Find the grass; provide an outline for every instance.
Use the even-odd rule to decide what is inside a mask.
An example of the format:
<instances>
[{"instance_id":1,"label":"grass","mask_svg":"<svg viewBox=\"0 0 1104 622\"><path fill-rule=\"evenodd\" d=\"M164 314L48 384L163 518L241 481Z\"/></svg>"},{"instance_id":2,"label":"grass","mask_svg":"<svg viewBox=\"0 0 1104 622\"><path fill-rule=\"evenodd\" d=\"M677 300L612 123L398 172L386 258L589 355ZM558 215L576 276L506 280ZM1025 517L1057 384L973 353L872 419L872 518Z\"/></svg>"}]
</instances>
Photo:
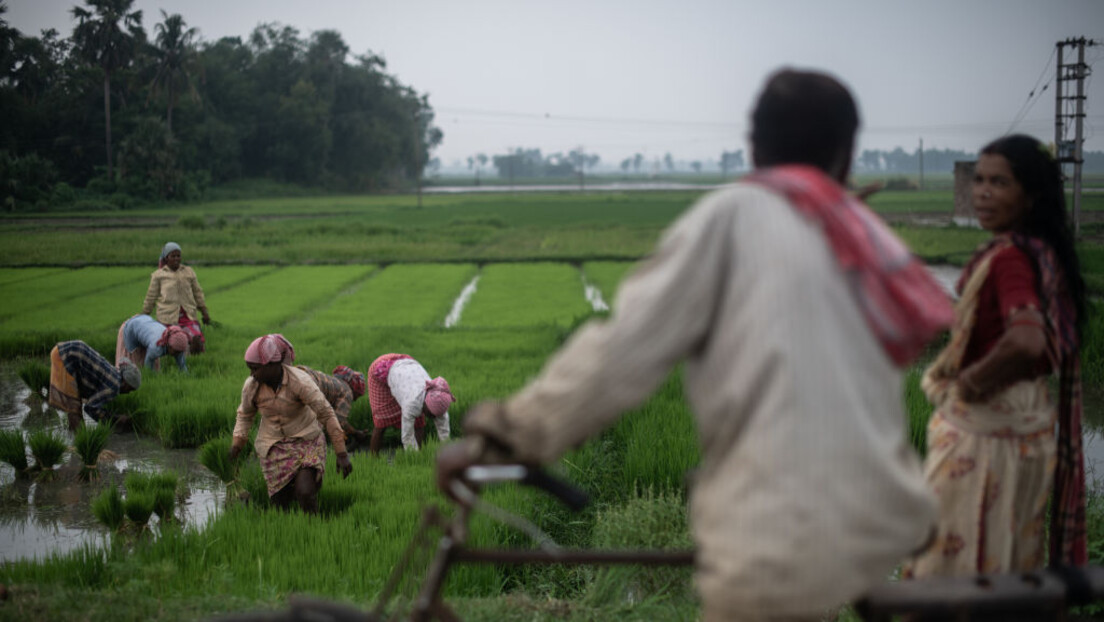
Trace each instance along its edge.
<instances>
[{"instance_id":1,"label":"grass","mask_svg":"<svg viewBox=\"0 0 1104 622\"><path fill-rule=\"evenodd\" d=\"M484 268L476 291L460 319L458 326L520 327L544 324L566 326L572 324L577 317L589 315L591 310L585 300L583 285L579 271L565 264L535 263L531 264L494 264Z\"/></svg>"}]
</instances>

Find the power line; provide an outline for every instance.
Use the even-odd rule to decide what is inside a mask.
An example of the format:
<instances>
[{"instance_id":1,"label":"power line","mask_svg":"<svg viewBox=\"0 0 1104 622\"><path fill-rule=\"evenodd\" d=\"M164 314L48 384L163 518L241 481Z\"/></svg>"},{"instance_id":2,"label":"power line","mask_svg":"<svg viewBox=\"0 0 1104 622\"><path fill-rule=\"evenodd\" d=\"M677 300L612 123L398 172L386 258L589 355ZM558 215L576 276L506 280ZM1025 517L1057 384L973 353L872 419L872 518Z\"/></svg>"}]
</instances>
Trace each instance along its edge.
<instances>
[{"instance_id":1,"label":"power line","mask_svg":"<svg viewBox=\"0 0 1104 622\"><path fill-rule=\"evenodd\" d=\"M1052 48L1052 53L1044 65L1044 67L1034 85L1030 91L1020 110L1015 116L1011 124L1004 134L1010 134L1038 100L1035 96L1037 90L1040 95L1045 92L1050 83L1050 80L1039 90L1039 84L1050 67L1052 61L1057 53L1057 48Z\"/></svg>"}]
</instances>

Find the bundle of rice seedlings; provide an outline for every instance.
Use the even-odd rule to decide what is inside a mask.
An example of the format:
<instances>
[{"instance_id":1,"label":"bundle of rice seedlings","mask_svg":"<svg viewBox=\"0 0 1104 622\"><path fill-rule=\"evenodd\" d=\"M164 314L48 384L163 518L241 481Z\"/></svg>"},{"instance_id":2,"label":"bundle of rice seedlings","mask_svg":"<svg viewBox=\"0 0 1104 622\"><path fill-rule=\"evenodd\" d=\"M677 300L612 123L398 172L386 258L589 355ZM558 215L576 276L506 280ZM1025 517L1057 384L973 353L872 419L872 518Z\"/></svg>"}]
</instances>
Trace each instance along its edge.
<instances>
[{"instance_id":1,"label":"bundle of rice seedlings","mask_svg":"<svg viewBox=\"0 0 1104 622\"><path fill-rule=\"evenodd\" d=\"M98 520L113 531L118 531L122 525L126 515L123 499L116 486L112 485L107 488L92 501L92 511Z\"/></svg>"},{"instance_id":2,"label":"bundle of rice seedlings","mask_svg":"<svg viewBox=\"0 0 1104 622\"><path fill-rule=\"evenodd\" d=\"M226 499L228 504L242 496L243 488L238 479L238 473L248 451L244 449L233 462L229 456L232 439L226 436L221 436L209 440L200 447L198 453L199 462L216 475L227 487Z\"/></svg>"},{"instance_id":3,"label":"bundle of rice seedlings","mask_svg":"<svg viewBox=\"0 0 1104 622\"><path fill-rule=\"evenodd\" d=\"M42 397L46 396L49 386L50 368L42 363L31 361L21 366L18 372L19 376L32 392Z\"/></svg>"},{"instance_id":4,"label":"bundle of rice seedlings","mask_svg":"<svg viewBox=\"0 0 1104 622\"><path fill-rule=\"evenodd\" d=\"M128 498L133 494L141 494L151 492L153 488L150 474L138 471L132 471L127 473L124 481L124 485L127 492Z\"/></svg>"},{"instance_id":5,"label":"bundle of rice seedlings","mask_svg":"<svg viewBox=\"0 0 1104 622\"><path fill-rule=\"evenodd\" d=\"M162 521L172 520L175 505L178 480L177 474L172 471L164 471L151 475L150 480L151 487L154 497L154 511Z\"/></svg>"},{"instance_id":6,"label":"bundle of rice seedlings","mask_svg":"<svg viewBox=\"0 0 1104 622\"><path fill-rule=\"evenodd\" d=\"M52 431L40 430L31 434L29 438L29 444L35 460L34 470L41 471L45 473L52 473L53 469L60 461L67 447L66 442Z\"/></svg>"},{"instance_id":7,"label":"bundle of rice seedlings","mask_svg":"<svg viewBox=\"0 0 1104 622\"><path fill-rule=\"evenodd\" d=\"M12 466L18 475L25 475L28 470L28 462L26 454L26 448L23 435L20 430L0 430L0 460Z\"/></svg>"},{"instance_id":8,"label":"bundle of rice seedlings","mask_svg":"<svg viewBox=\"0 0 1104 622\"><path fill-rule=\"evenodd\" d=\"M98 478L97 464L112 431L112 425L106 422L102 422L94 426L81 425L74 436L74 446L81 459L82 466L79 475L82 480L89 481Z\"/></svg>"},{"instance_id":9,"label":"bundle of rice seedlings","mask_svg":"<svg viewBox=\"0 0 1104 622\"><path fill-rule=\"evenodd\" d=\"M154 506L154 495L147 491L137 492L128 491L124 504L125 515L129 519L136 525L139 531L144 530L153 512Z\"/></svg>"}]
</instances>

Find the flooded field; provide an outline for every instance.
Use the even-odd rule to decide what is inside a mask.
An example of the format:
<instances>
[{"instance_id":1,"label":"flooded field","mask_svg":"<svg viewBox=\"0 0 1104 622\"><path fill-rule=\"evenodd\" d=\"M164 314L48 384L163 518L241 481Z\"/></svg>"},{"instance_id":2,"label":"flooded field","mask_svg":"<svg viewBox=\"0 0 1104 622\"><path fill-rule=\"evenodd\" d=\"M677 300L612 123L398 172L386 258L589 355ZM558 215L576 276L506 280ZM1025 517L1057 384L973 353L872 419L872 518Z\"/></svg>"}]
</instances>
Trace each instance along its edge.
<instances>
[{"instance_id":1,"label":"flooded field","mask_svg":"<svg viewBox=\"0 0 1104 622\"><path fill-rule=\"evenodd\" d=\"M132 471L153 472L171 470L179 476L175 515L177 520L187 525L203 525L223 503L224 489L222 483L196 461L196 449L165 449L154 439L139 436L132 432L120 432L112 435L106 447L115 458L102 457L98 467L100 480L89 483L78 481L79 459L71 448L51 481L41 481L36 478L17 478L11 465L0 464L0 561L21 558L41 558L53 552L64 552L83 545L103 540L109 532L91 513L91 502L106 486L121 485L127 473ZM0 429L22 429L26 433L42 429L55 430L71 442L72 438L65 425L65 417L31 392L16 375L17 366L10 361L0 362Z\"/></svg>"}]
</instances>

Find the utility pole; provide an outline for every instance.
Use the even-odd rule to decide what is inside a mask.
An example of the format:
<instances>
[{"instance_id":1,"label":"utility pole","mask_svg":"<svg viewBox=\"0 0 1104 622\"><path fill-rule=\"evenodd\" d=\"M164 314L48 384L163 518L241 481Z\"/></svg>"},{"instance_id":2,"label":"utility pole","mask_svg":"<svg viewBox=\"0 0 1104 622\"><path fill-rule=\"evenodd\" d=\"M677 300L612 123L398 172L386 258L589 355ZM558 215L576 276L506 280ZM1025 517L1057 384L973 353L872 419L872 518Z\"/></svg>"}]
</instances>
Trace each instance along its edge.
<instances>
[{"instance_id":1,"label":"utility pole","mask_svg":"<svg viewBox=\"0 0 1104 622\"><path fill-rule=\"evenodd\" d=\"M922 136L919 140L919 190L923 191L924 187L924 156L923 141Z\"/></svg>"},{"instance_id":2,"label":"utility pole","mask_svg":"<svg viewBox=\"0 0 1104 622\"><path fill-rule=\"evenodd\" d=\"M1083 154L1082 150L1083 136L1084 104L1086 97L1084 91L1084 81L1091 73L1091 68L1085 64L1085 46L1098 46L1098 42L1080 37L1057 42L1056 101L1055 130L1056 159L1060 167L1068 163L1073 163L1073 223L1075 236L1079 235L1079 228L1081 199ZM1077 63L1064 64L1065 46L1077 46ZM1073 140L1066 140L1067 119L1073 119L1075 136ZM1075 81L1075 94L1070 95L1066 83ZM1073 113L1064 111L1064 105L1073 102Z\"/></svg>"}]
</instances>

